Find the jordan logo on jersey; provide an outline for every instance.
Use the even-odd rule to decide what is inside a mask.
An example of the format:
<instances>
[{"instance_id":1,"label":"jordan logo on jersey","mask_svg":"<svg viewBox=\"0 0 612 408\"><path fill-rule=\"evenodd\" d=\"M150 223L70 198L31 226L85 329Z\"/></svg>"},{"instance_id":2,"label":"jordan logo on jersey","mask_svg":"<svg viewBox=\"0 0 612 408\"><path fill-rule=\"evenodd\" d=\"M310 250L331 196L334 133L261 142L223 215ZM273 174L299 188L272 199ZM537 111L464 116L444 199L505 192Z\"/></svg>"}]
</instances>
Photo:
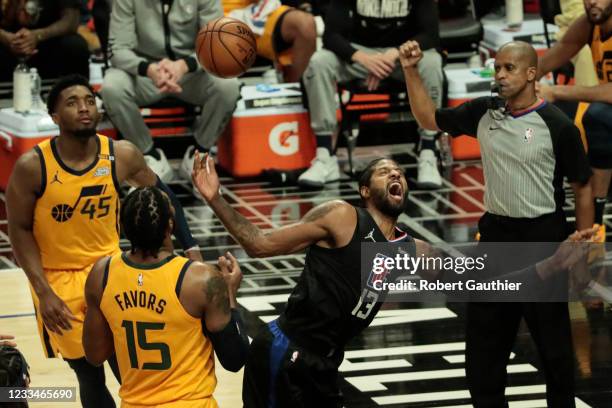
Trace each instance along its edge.
<instances>
[{"instance_id":1,"label":"jordan logo on jersey","mask_svg":"<svg viewBox=\"0 0 612 408\"><path fill-rule=\"evenodd\" d=\"M63 184L59 178L57 170L51 182L49 183L51 184L56 183Z\"/></svg>"},{"instance_id":2,"label":"jordan logo on jersey","mask_svg":"<svg viewBox=\"0 0 612 408\"><path fill-rule=\"evenodd\" d=\"M362 239L367 240L371 240L372 242L376 242L376 241L373 236L374 232L374 228Z\"/></svg>"}]
</instances>

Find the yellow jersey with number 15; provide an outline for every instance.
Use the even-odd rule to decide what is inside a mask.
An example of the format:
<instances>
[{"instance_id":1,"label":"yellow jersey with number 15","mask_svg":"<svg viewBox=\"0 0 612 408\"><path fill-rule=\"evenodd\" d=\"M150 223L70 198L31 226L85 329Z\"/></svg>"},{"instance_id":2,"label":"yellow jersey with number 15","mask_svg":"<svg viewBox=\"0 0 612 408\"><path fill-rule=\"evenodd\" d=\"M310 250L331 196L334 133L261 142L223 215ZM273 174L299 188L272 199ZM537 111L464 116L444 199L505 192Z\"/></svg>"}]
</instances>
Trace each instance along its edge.
<instances>
[{"instance_id":1,"label":"yellow jersey with number 15","mask_svg":"<svg viewBox=\"0 0 612 408\"><path fill-rule=\"evenodd\" d=\"M94 263L101 257L115 253L119 250L119 230L118 219L119 205L118 183L115 171L115 160L112 140L102 135L95 135L99 150L92 163L83 170L77 171L67 166L60 158L57 148L57 137L44 141L34 147L40 158L42 175L41 190L35 205L33 235L40 249L42 265L45 270L80 270Z\"/></svg>"},{"instance_id":2,"label":"yellow jersey with number 15","mask_svg":"<svg viewBox=\"0 0 612 408\"><path fill-rule=\"evenodd\" d=\"M134 263L125 252L112 256L104 268L103 293L100 304L100 309L104 315L113 334L114 346L122 381L119 393L123 407L156 406L170 406L174 408L201 407L217 407L212 395L216 386L212 343L203 334L201 320L190 315L184 308L179 299L183 277L192 262L185 258L173 255L155 264L142 265Z\"/></svg>"}]
</instances>

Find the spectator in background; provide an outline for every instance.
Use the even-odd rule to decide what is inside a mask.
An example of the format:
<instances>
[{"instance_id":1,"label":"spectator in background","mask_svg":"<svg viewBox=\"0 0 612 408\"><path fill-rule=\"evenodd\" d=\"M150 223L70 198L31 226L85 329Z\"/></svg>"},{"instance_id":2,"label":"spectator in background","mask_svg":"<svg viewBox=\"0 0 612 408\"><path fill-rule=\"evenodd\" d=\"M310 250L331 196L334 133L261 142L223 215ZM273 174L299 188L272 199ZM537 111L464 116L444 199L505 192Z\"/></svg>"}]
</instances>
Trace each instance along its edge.
<instances>
[{"instance_id":1,"label":"spectator in background","mask_svg":"<svg viewBox=\"0 0 612 408\"><path fill-rule=\"evenodd\" d=\"M442 58L436 50L439 44L438 16L436 3L432 0L380 2L376 0L331 0L325 19L325 31L323 37L323 49L316 52L303 76L303 80L308 100L312 128L317 138L317 154L309 170L302 174L298 181L301 186L322 188L325 183L339 179L340 173L336 156L332 154L333 148L333 136L337 131L335 83L364 78L369 90L377 89L380 81L389 77L403 82L403 74L398 62L399 54L398 47L404 42L411 39L419 42L425 51L423 59L419 63L418 68L437 107L441 107L443 87ZM441 177L437 167L435 140L436 132L419 129L420 143L418 184L424 188L436 188L441 186Z\"/></svg>"},{"instance_id":2,"label":"spectator in background","mask_svg":"<svg viewBox=\"0 0 612 408\"><path fill-rule=\"evenodd\" d=\"M88 48L91 53L99 52L101 48L100 40L96 32L90 28L89 24L92 18L91 6L93 5L93 0L81 0L80 15L80 21L79 26L77 31L79 35L83 37L88 44Z\"/></svg>"},{"instance_id":3,"label":"spectator in background","mask_svg":"<svg viewBox=\"0 0 612 408\"><path fill-rule=\"evenodd\" d=\"M312 14L282 4L280 0L222 0L224 11L228 16L241 20L248 25L256 36L257 42L257 54L273 61L277 61L281 52L291 49L291 61L287 68L285 79L289 82L295 82L299 81L310 60L316 48L316 26Z\"/></svg>"},{"instance_id":4,"label":"spectator in background","mask_svg":"<svg viewBox=\"0 0 612 408\"><path fill-rule=\"evenodd\" d=\"M202 106L202 114L195 130L195 140L197 149L204 152L214 145L228 122L239 98L239 82L235 79L223 79L213 76L200 68L195 55L195 41L199 30L212 20L222 15L220 2L213 0L197 0L182 3L160 0L155 8L150 3L137 0L115 0L112 4L109 38L111 68L107 70L101 92L107 112L115 125L124 137L132 142L144 153L147 163L163 181L172 180L173 172L163 152L154 148L152 137L139 111L139 107L149 105L171 95L188 103ZM186 150L180 169L183 176L189 180L193 164L194 145Z\"/></svg>"},{"instance_id":5,"label":"spectator in background","mask_svg":"<svg viewBox=\"0 0 612 408\"><path fill-rule=\"evenodd\" d=\"M0 5L0 62L0 82L12 81L12 75L13 71L20 60L26 60L27 64L37 68L42 78L55 78L74 72L89 77L89 52L86 42L78 34L80 0L1 0Z\"/></svg>"}]
</instances>

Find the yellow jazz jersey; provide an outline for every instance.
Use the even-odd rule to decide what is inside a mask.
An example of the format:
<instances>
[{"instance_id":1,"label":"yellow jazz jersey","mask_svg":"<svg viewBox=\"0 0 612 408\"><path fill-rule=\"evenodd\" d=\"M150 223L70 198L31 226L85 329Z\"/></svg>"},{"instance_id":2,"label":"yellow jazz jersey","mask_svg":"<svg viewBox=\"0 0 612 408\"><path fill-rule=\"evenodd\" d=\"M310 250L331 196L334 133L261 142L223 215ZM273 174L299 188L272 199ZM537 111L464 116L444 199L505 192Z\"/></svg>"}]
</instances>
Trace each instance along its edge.
<instances>
[{"instance_id":1,"label":"yellow jazz jersey","mask_svg":"<svg viewBox=\"0 0 612 408\"><path fill-rule=\"evenodd\" d=\"M596 25L593 30L590 45L594 64L600 84L612 82L612 36L611 36L604 40L602 39L600 26Z\"/></svg>"},{"instance_id":2,"label":"yellow jazz jersey","mask_svg":"<svg viewBox=\"0 0 612 408\"><path fill-rule=\"evenodd\" d=\"M232 11L237 9L241 9L246 7L252 4L257 2L257 0L222 0L222 3L224 14L227 14Z\"/></svg>"},{"instance_id":3,"label":"yellow jazz jersey","mask_svg":"<svg viewBox=\"0 0 612 408\"><path fill-rule=\"evenodd\" d=\"M113 334L115 350L122 379L122 384L119 393L124 407L156 405L178 407L217 407L212 395L216 385L212 344L203 334L201 320L189 315L180 302L178 295L184 274L191 263L187 258L172 256L155 265L139 265L132 263L124 252L112 257L105 271L105 284L100 306Z\"/></svg>"},{"instance_id":4,"label":"yellow jazz jersey","mask_svg":"<svg viewBox=\"0 0 612 408\"><path fill-rule=\"evenodd\" d=\"M62 162L57 152L56 137L42 142L34 148L41 159L42 176L41 193L35 205L33 233L40 249L42 265L45 270L78 270L94 263L101 257L117 252L119 246L118 217L119 205L118 182L116 177L113 144L112 140L102 135L97 135L98 153L91 165L80 171L75 171Z\"/></svg>"}]
</instances>

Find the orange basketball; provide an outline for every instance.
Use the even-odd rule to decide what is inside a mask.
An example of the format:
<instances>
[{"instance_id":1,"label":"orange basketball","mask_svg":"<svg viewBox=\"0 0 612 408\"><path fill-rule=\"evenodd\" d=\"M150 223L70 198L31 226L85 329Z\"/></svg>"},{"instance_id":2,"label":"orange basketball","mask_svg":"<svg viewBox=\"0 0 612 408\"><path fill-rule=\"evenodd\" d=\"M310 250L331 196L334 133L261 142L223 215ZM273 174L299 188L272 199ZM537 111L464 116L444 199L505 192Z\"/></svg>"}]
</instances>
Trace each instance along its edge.
<instances>
[{"instance_id":1,"label":"orange basketball","mask_svg":"<svg viewBox=\"0 0 612 408\"><path fill-rule=\"evenodd\" d=\"M256 58L256 42L254 34L246 24L236 19L225 17L221 17L209 22L198 34L196 41L196 51L200 64L209 72L219 77L226 78L236 77L244 73L254 62Z\"/></svg>"}]
</instances>

